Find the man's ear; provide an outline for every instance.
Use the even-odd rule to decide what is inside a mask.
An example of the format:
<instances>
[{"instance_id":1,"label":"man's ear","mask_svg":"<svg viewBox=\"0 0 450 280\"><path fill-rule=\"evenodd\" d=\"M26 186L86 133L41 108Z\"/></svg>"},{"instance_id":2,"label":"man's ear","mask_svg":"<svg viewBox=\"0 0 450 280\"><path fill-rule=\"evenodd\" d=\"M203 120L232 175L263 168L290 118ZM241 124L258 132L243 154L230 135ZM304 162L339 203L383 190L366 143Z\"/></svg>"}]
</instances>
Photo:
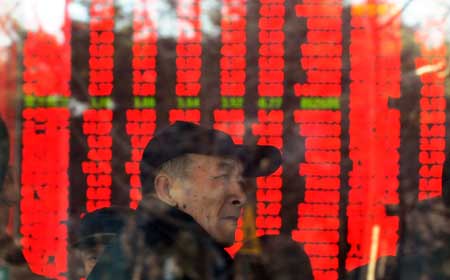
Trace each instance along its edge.
<instances>
[{"instance_id":1,"label":"man's ear","mask_svg":"<svg viewBox=\"0 0 450 280\"><path fill-rule=\"evenodd\" d=\"M176 205L176 201L174 199L171 194L171 189L173 186L173 178L172 178L166 174L162 173L161 173L156 176L154 180L154 184L155 192L158 198L163 201L172 206Z\"/></svg>"}]
</instances>

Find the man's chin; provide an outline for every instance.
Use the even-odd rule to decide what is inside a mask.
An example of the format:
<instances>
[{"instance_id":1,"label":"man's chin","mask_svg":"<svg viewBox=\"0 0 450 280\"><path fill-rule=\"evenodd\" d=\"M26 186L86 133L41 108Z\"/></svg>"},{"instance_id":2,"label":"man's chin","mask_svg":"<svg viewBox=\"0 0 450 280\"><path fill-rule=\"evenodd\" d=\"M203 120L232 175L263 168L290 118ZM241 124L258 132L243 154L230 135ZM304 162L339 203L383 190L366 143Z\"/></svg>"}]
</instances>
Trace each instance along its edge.
<instances>
[{"instance_id":1,"label":"man's chin","mask_svg":"<svg viewBox=\"0 0 450 280\"><path fill-rule=\"evenodd\" d=\"M231 231L225 231L225 230L220 233L222 233L220 237L215 240L225 247L227 247L233 245L235 241L235 229L237 228L235 228ZM225 234L226 233L228 234Z\"/></svg>"},{"instance_id":2,"label":"man's chin","mask_svg":"<svg viewBox=\"0 0 450 280\"><path fill-rule=\"evenodd\" d=\"M235 241L234 237L234 233L233 236L233 238L224 238L221 240L215 240L224 247L228 247L233 245Z\"/></svg>"},{"instance_id":3,"label":"man's chin","mask_svg":"<svg viewBox=\"0 0 450 280\"><path fill-rule=\"evenodd\" d=\"M219 221L214 227L210 227L210 230L207 230L212 238L217 242L225 247L229 246L233 244L235 240L235 233L237 226L237 221L227 220L229 219L224 219Z\"/></svg>"}]
</instances>

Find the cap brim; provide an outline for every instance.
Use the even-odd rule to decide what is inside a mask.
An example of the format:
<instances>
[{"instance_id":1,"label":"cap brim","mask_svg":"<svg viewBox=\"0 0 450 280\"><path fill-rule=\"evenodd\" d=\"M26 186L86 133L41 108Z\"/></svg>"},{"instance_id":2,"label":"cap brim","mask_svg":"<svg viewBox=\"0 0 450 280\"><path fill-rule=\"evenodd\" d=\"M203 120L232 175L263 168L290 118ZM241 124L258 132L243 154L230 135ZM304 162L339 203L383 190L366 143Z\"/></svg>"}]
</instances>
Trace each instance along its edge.
<instances>
[{"instance_id":1,"label":"cap brim","mask_svg":"<svg viewBox=\"0 0 450 280\"><path fill-rule=\"evenodd\" d=\"M118 234L112 233L98 233L100 234L95 234L81 239L71 244L72 249L73 248L79 248L79 249L92 247L97 244L106 244L110 243L112 239L118 236Z\"/></svg>"},{"instance_id":2,"label":"cap brim","mask_svg":"<svg viewBox=\"0 0 450 280\"><path fill-rule=\"evenodd\" d=\"M248 177L252 177L267 176L276 171L282 162L281 152L274 146L254 145L256 146L236 145L238 157L244 164L244 176Z\"/></svg>"}]
</instances>

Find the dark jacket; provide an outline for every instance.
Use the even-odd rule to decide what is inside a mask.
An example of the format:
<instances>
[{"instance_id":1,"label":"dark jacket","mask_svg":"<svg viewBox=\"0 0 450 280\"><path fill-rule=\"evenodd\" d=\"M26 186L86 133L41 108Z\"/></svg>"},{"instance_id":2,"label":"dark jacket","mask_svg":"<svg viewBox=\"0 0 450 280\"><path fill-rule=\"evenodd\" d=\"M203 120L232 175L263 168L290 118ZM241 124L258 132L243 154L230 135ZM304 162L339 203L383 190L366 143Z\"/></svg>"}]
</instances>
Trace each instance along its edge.
<instances>
[{"instance_id":1,"label":"dark jacket","mask_svg":"<svg viewBox=\"0 0 450 280\"><path fill-rule=\"evenodd\" d=\"M87 280L131 279L135 280L162 279L232 279L232 260L220 244L214 241L209 235L191 216L156 199L146 199L137 210L135 220L131 220L119 238L115 240L107 247L89 276Z\"/></svg>"}]
</instances>

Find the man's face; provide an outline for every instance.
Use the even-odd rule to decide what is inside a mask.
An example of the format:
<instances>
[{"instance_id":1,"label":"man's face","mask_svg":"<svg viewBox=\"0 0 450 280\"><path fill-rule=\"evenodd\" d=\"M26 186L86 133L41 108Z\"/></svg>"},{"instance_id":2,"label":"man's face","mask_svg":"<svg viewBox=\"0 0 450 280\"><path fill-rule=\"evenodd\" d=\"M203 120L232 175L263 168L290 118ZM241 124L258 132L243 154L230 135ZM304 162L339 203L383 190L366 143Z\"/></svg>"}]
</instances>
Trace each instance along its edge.
<instances>
[{"instance_id":1,"label":"man's face","mask_svg":"<svg viewBox=\"0 0 450 280\"><path fill-rule=\"evenodd\" d=\"M210 156L193 154L189 165L187 168L187 178L180 178L175 180L171 189L171 194L177 204L176 206L180 209L193 217L215 240L224 245L231 245L234 241L234 235L241 210L245 203L247 198L242 188L243 179L242 174L243 169L241 163L235 160L214 156Z\"/></svg>"},{"instance_id":2,"label":"man's face","mask_svg":"<svg viewBox=\"0 0 450 280\"><path fill-rule=\"evenodd\" d=\"M79 254L80 257L84 267L84 272L86 277L88 276L96 264L99 257L102 253L105 247L105 245L101 244L97 244L97 245L91 248L81 249L83 250L78 250Z\"/></svg>"}]
</instances>

